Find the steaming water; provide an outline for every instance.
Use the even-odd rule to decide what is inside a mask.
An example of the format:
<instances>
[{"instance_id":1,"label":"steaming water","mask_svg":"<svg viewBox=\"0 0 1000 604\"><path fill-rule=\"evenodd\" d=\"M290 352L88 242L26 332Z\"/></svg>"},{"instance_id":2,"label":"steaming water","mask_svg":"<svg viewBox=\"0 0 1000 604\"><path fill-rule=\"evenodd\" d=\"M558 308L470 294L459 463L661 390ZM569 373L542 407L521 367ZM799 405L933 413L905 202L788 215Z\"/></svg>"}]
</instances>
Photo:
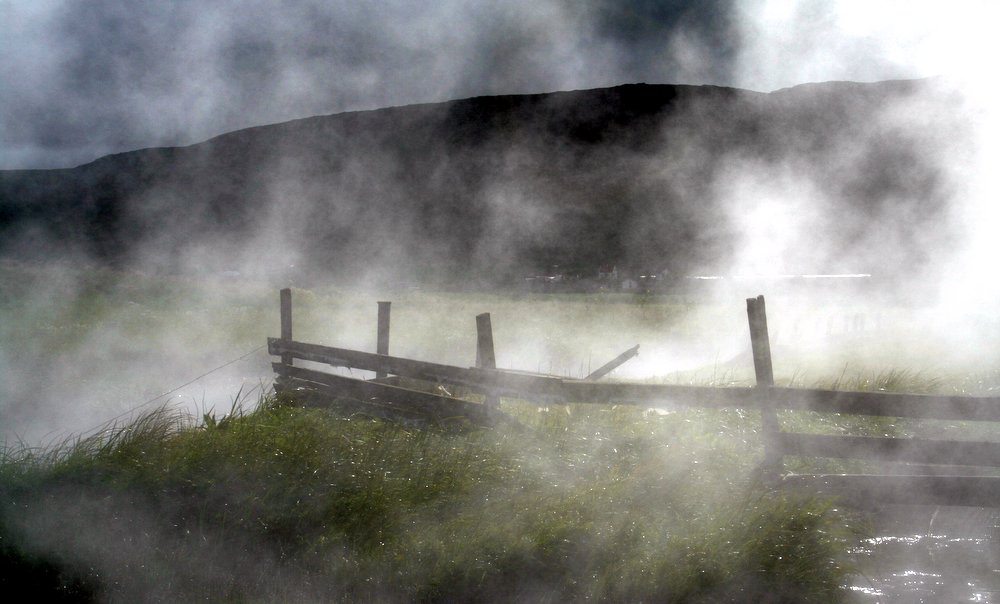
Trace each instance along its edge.
<instances>
[{"instance_id":1,"label":"steaming water","mask_svg":"<svg viewBox=\"0 0 1000 604\"><path fill-rule=\"evenodd\" d=\"M158 407L165 407L196 418L209 412L222 417L237 399L244 405L253 406L260 394L268 391L273 378L266 350L258 350L246 356L219 357L216 364L179 366L176 359L161 359L143 362L142 355L115 361L111 370L98 371L86 366L81 375L69 376L59 370L38 371L28 389L11 387L4 401L6 422L0 431L0 444L6 439L8 443L22 442L34 446L55 444L71 436L89 435L112 424L124 424Z\"/></svg>"},{"instance_id":2,"label":"steaming water","mask_svg":"<svg viewBox=\"0 0 1000 604\"><path fill-rule=\"evenodd\" d=\"M855 577L849 587L856 602L1000 602L1000 511L980 508L908 508L900 506L888 506L877 521L881 525L880 536L860 542L854 550L862 565L863 576Z\"/></svg>"}]
</instances>

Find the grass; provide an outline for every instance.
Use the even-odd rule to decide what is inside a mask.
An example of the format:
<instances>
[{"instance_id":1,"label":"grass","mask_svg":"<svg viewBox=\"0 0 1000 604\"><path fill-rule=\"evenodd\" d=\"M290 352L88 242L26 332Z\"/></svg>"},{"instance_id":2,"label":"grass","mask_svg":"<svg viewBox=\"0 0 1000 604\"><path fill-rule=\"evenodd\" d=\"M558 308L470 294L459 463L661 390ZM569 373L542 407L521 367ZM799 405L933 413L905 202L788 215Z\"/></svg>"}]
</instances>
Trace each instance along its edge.
<instances>
[{"instance_id":1,"label":"grass","mask_svg":"<svg viewBox=\"0 0 1000 604\"><path fill-rule=\"evenodd\" d=\"M753 420L737 412L684 412L652 417L637 409L576 407L544 411L508 400L504 405L524 429L413 428L382 420L299 407L268 397L250 411L237 405L228 416L199 423L163 408L88 438L45 449L8 448L0 465L0 542L7 587L20 582L65 597L102 600L345 601L703 601L779 597L794 601L831 601L843 596L842 586L851 566L845 543L855 535L851 516L825 502L774 493L749 478L759 445Z\"/></svg>"},{"instance_id":2,"label":"grass","mask_svg":"<svg viewBox=\"0 0 1000 604\"><path fill-rule=\"evenodd\" d=\"M67 600L362 601L775 601L829 601L844 598L845 577L854 570L850 544L868 530L866 519L825 501L784 496L751 479L761 451L756 415L739 411L659 410L579 406L538 408L513 400L502 406L523 428L417 427L301 407L268 397L257 404L235 404L225 416L198 413L199 419L165 407L87 437L40 448L19 444L4 448L0 462L0 585ZM638 342L641 362L655 368L649 381L746 386L754 379L748 357L729 355L731 340L746 348L743 304L690 305L662 299L629 304L595 297L394 292L387 296L330 288L294 292L296 335L312 341L362 349L374 347L375 299L393 299L393 354L468 366L474 357L476 313L492 312L500 365L580 376ZM8 376L26 375L58 358L78 393L44 389L68 376L55 370L24 391L6 384L0 394L29 401L49 422L88 400L104 399L103 376L117 386L126 373L141 383L123 395L125 408L182 382L173 374L154 384L154 373L175 354L198 370L177 370L185 379L260 344L277 330L277 293L271 286L156 279L115 273L48 273L0 264L0 277L16 286L0 292ZM784 347L782 333L830 324L827 317L794 319L769 300L778 384L810 387L995 395L1000 374L941 371L902 354L925 354L886 326L871 339L849 333L811 351ZM991 439L996 426L981 422L928 422L929 428L900 420L782 413L784 428L811 432ZM863 462L789 459L788 470L864 471ZM675 353L709 359L684 371L663 372ZM876 372L848 369L857 366L890 367ZM909 326L904 309L892 320ZM702 341L716 339L721 356Z\"/></svg>"}]
</instances>

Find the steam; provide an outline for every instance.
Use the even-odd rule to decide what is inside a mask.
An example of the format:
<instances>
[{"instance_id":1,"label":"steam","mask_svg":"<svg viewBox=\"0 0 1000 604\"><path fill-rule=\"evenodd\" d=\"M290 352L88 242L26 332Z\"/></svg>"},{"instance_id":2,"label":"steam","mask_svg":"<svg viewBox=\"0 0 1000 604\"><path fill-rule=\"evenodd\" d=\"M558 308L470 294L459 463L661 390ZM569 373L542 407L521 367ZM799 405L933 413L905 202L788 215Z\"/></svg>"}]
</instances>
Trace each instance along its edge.
<instances>
[{"instance_id":1,"label":"steam","mask_svg":"<svg viewBox=\"0 0 1000 604\"><path fill-rule=\"evenodd\" d=\"M524 248L542 246L559 229L585 236L593 224L540 175L564 159L544 155L530 139L497 151L485 182L465 183L448 157L419 158L428 183L457 191L435 216L417 216L396 177L401 167L381 155L346 158L339 172L310 181L308 159L295 154L293 139L274 173L254 174L256 209L246 230L201 229L216 217L164 186L133 205L145 208L151 236L133 256L95 282L78 268L92 259L48 257L58 243L29 227L0 243L43 262L43 272L0 261L0 376L0 438L42 445L93 428L150 400L182 404L195 413L224 410L235 394L270 377L269 357L256 349L277 331L277 286L315 286L300 269L309 262L371 268L340 272L334 285L295 294L296 334L317 342L373 350L376 299L394 300L392 353L467 366L474 357L474 314L493 312L499 366L580 376L637 343L641 355L624 366L619 377L726 382L749 365L742 298L767 294L777 372L815 378L854 362L937 373L957 367L996 367L1000 337L1000 236L1000 116L994 69L1000 8L993 2L750 0L691 2L521 0L499 3L446 0L324 1L213 0L197 2L14 0L0 3L0 169L64 168L138 148L191 145L239 129L317 115L481 96L596 88L636 82L730 86L764 93L790 111L816 100L824 82L923 79L919 94L900 94L879 108L875 122L857 122L832 108L810 142L790 140L784 124L764 125L764 133L793 151L777 157L711 154L708 143L678 149L668 145L678 130L711 131L713 116L693 112L660 131L662 145L642 157L595 156L582 180L608 177L624 190L654 191L664 203L641 209L618 239L598 243L633 250L651 269L669 268L674 260L642 247L654 229L697 230L691 249L712 249L702 268L723 277L714 304L690 313L697 334L653 311L624 319L608 310L601 325L586 302L525 310L531 300L426 297L418 288L423 278L439 278L470 262L499 274L515 267ZM892 290L836 297L817 287L814 296L785 297L783 275L873 274ZM451 249L444 243L454 210L482 210L474 249ZM349 258L328 257L301 242L324 224ZM44 548L55 548L64 530L48 526L62 509L44 510L31 523ZM673 208L695 209L709 200L722 212L675 225ZM355 209L362 198L392 199L399 211L390 216ZM85 533L74 546L86 557L104 537ZM879 349L850 332L859 325L875 331ZM105 559L109 566L150 552L125 550ZM886 178L907 181L891 195L879 193ZM794 364L811 355L824 358L818 367ZM913 201L929 198L943 202L934 210ZM572 260L546 249L551 264ZM217 367L210 379L179 386ZM220 196L234 194L219 181Z\"/></svg>"},{"instance_id":2,"label":"steam","mask_svg":"<svg viewBox=\"0 0 1000 604\"><path fill-rule=\"evenodd\" d=\"M987 2L962 2L949 11L932 2L881 2L863 7L851 2L820 3L760 1L739 4L742 40L738 74L766 89L793 86L806 81L837 80L871 81L896 78L933 77L931 93L886 106L878 123L861 133L846 123L843 151L830 159L843 166L842 174L876 173L885 166L873 165L865 155L887 138L902 132L923 132L912 144L915 153L909 163L923 163L928 178L913 187L914 198L930 188L947 201L945 211L930 217L905 198L887 200L880 210L867 217L869 236L859 244L849 225L859 217L846 217L838 224L815 224L815 211L831 202L838 183L819 170L802 170L789 162L785 171L767 171L766 176L752 165L721 193L735 200L749 195L763 214L780 207L783 224L772 233L749 221L741 250L747 263L778 268L790 258L804 259L813 266L838 266L838 270L880 273L880 266L865 265L865 258L877 258L902 269L894 276L896 301L935 309L924 314L925 337L940 349L937 363L926 368L937 373L957 365L987 367L995 355L1000 288L989 275L999 253L996 164L998 94L992 78L982 76L998 45L988 26L997 15L997 6ZM897 241L920 232L921 252L915 257L902 256ZM833 131L829 135L836 140L843 132Z\"/></svg>"},{"instance_id":3,"label":"steam","mask_svg":"<svg viewBox=\"0 0 1000 604\"><path fill-rule=\"evenodd\" d=\"M986 76L992 38L985 29L996 11L989 2L963 4L945 13L934 3L890 2L858 8L851 2L703 2L667 7L641 2L520 1L487 7L465 2L304 3L279 7L267 2L149 3L126 7L102 0L78 5L49 0L5 3L1 28L7 56L0 73L7 82L0 119L0 165L13 168L67 166L131 148L194 143L228 130L317 114L474 96L591 88L635 81L723 85L765 91L822 81L935 77L920 95L905 95L881 109L877 123L853 123L848 116L820 125L823 147L780 158L713 156L704 148L669 148L672 131L663 131L663 150L643 159L640 174L611 174L626 187L664 192L665 206L643 209L620 245L641 251L651 229L671 224L669 204L691 208L711 198L724 214L696 219L701 238L691 245L718 245L706 272L734 277L844 273L891 273L895 301L941 305L933 326L964 344L998 306L1000 285L985 276L998 255L995 163L997 132L995 93ZM533 176L560 159L542 156L529 140L499 152L493 175L466 204L480 204L484 218L476 249L454 250L440 243L451 216L421 217L406 209L407 194L392 180L397 168L383 157L350 158L339 176L315 182L291 147L277 173L258 176L261 205L249 235L202 234L194 209L166 187L142 201L152 236L126 267L153 275L166 271L207 280L229 273L254 282L261 300L277 285L295 281L297 270L318 252L300 245L321 212L336 229L328 237L350 242L348 258L323 259L329 265L365 258L370 270L342 277L367 288L446 275L467 259L500 273L516 263L519 250L545 243L553 231L588 228L568 206L537 204L538 198L558 199L561 192ZM910 196L879 199L863 212L837 214L844 201L877 193L879 178L916 174ZM646 342L642 348L649 377L692 366L691 360ZM87 288L62 279L56 295L39 290L54 323L76 304ZM131 334L102 317L88 338L100 349L127 351ZM393 216L351 214L345 200L368 197L399 200ZM777 281L735 283L721 301L738 309L741 298L753 293L778 294ZM427 158L427 179L464 190L448 158ZM49 243L29 231L11 235L5 243L44 256ZM162 348L181 350L199 333L224 336L207 324L162 342ZM929 191L946 202L946 212L929 216L912 202ZM907 143L913 154L885 163L878 151L887 140ZM807 86L774 93L790 110L812 98ZM7 380L4 398L25 401L31 389L26 380ZM664 172L665 153L678 154L689 179ZM697 360L734 356L737 344L727 340ZM508 365L537 370L547 361L530 356L508 358ZM24 371L14 351L0 357L6 376ZM711 116L691 114L680 128L710 129ZM206 307L223 316L232 308L221 291ZM610 357L637 342L616 340L595 354ZM653 251L638 254L651 269L671 266ZM917 259L903 253L916 232L925 246ZM159 391L198 372L193 365L177 373ZM580 374L582 356L555 363ZM87 377L70 356L68 381ZM237 357L253 340L248 337L226 352ZM620 158L598 157L593 167L615 166ZM389 242L369 233L412 233ZM712 232L737 232L735 240L718 242ZM548 250L551 264L567 262L559 249ZM764 134L780 140L788 135L779 125ZM531 349L528 335L517 332L511 339ZM978 316L973 328L958 315Z\"/></svg>"}]
</instances>

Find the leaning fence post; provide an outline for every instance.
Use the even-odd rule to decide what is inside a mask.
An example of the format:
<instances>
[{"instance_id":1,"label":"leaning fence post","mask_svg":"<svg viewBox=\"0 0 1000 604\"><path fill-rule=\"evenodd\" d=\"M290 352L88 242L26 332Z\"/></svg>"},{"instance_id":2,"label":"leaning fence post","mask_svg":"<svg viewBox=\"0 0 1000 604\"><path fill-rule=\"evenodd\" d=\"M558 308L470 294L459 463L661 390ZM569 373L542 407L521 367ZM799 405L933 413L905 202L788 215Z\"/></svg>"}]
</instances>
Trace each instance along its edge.
<instances>
[{"instance_id":1,"label":"leaning fence post","mask_svg":"<svg viewBox=\"0 0 1000 604\"><path fill-rule=\"evenodd\" d=\"M389 351L390 317L390 312L391 302L387 301L378 301L378 308L377 339L377 354L382 355L388 355ZM385 371L380 369L376 374L376 379L386 378L387 374Z\"/></svg>"},{"instance_id":2,"label":"leaning fence post","mask_svg":"<svg viewBox=\"0 0 1000 604\"><path fill-rule=\"evenodd\" d=\"M292 315L291 288L280 289L280 334L282 340L290 341L293 339L292 330ZM280 356L282 364L291 366L293 363L293 359L291 353L284 353Z\"/></svg>"},{"instance_id":3,"label":"leaning fence post","mask_svg":"<svg viewBox=\"0 0 1000 604\"><path fill-rule=\"evenodd\" d=\"M483 369L496 369L496 363L490 313L483 313L476 316L477 330L477 344L476 367ZM499 400L497 396L494 392L488 392L486 399L486 404L489 409L495 409L498 404Z\"/></svg>"},{"instance_id":4,"label":"leaning fence post","mask_svg":"<svg viewBox=\"0 0 1000 604\"><path fill-rule=\"evenodd\" d=\"M781 468L782 455L777 438L779 426L775 409L769 391L774 385L773 369L769 341L764 297L760 296L746 299L757 390L758 388L762 428L765 450L765 457L762 467L766 475L772 478L777 478Z\"/></svg>"}]
</instances>

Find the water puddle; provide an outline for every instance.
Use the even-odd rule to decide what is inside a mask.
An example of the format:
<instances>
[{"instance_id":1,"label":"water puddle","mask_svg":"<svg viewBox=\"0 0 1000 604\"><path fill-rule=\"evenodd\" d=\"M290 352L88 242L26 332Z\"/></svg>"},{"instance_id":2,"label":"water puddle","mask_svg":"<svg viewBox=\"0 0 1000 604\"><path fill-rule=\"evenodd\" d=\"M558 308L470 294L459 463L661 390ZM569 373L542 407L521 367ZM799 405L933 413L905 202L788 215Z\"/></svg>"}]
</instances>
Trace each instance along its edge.
<instances>
[{"instance_id":1,"label":"water puddle","mask_svg":"<svg viewBox=\"0 0 1000 604\"><path fill-rule=\"evenodd\" d=\"M848 586L851 601L861 603L877 603L1000 602L1000 510L977 508L941 508L925 510L897 510L883 510L876 520L879 536L863 540L852 550L861 571Z\"/></svg>"}]
</instances>

